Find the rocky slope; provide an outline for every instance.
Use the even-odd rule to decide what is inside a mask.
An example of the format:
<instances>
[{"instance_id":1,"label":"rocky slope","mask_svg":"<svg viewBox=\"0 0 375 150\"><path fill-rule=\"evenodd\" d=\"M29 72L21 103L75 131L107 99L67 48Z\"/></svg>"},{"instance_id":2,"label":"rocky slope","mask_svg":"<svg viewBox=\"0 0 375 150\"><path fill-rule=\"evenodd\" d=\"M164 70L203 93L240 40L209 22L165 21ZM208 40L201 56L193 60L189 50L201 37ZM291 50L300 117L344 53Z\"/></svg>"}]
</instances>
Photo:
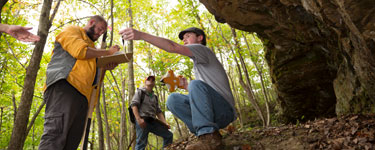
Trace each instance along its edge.
<instances>
[{"instance_id":1,"label":"rocky slope","mask_svg":"<svg viewBox=\"0 0 375 150\"><path fill-rule=\"evenodd\" d=\"M307 119L313 119L317 117L330 117L336 115L356 113L371 113L375 112L375 15L375 0L369 0L245 0L200 0L215 17L217 21L230 24L234 28L257 33L267 47L266 56L270 69L272 81L276 88L278 97L281 104L284 118L288 121L295 121L302 118Z\"/></svg>"}]
</instances>

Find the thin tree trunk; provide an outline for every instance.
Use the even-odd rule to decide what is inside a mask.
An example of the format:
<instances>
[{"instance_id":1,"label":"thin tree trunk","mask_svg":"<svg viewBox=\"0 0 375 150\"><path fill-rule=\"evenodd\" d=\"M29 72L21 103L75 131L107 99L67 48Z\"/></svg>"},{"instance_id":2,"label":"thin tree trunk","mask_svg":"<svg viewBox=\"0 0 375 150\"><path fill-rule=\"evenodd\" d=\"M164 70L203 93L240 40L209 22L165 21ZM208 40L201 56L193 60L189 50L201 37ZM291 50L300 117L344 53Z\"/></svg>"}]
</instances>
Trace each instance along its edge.
<instances>
[{"instance_id":1,"label":"thin tree trunk","mask_svg":"<svg viewBox=\"0 0 375 150\"><path fill-rule=\"evenodd\" d=\"M177 127L180 137L183 137L183 135L181 131L181 128L179 124L178 120L174 115L173 117L177 125Z\"/></svg>"},{"instance_id":2,"label":"thin tree trunk","mask_svg":"<svg viewBox=\"0 0 375 150\"><path fill-rule=\"evenodd\" d=\"M235 62L236 62L236 66L238 70L239 77L239 81L242 87L245 89L246 93L247 94L249 99L252 104L252 105L258 114L258 115L264 124L265 122L264 117L260 108L255 99L254 93L252 91L251 85L249 82L248 85L246 85L243 80L241 73L241 68L237 59L235 55L235 53L232 47L229 47L229 48L234 56ZM230 45L230 42L227 40L223 34L223 31L221 31L221 33L222 37L227 44Z\"/></svg>"},{"instance_id":3,"label":"thin tree trunk","mask_svg":"<svg viewBox=\"0 0 375 150\"><path fill-rule=\"evenodd\" d=\"M98 141L99 145L99 150L104 150L104 135L103 130L102 119L100 109L100 100L99 98L96 106L96 115L98 127L98 131L99 139Z\"/></svg>"},{"instance_id":4,"label":"thin tree trunk","mask_svg":"<svg viewBox=\"0 0 375 150\"><path fill-rule=\"evenodd\" d=\"M104 150L105 148L104 140L103 125L101 113L100 108L100 98L99 98L96 105L96 110L95 110L97 121L98 126L98 130L99 140L98 139L99 146L99 150ZM101 45L101 49L106 49L107 47L106 42L107 32L105 32L103 36L102 42ZM103 102L105 99L105 97L103 97ZM103 82L103 86L104 88L104 84Z\"/></svg>"},{"instance_id":5,"label":"thin tree trunk","mask_svg":"<svg viewBox=\"0 0 375 150\"><path fill-rule=\"evenodd\" d=\"M26 135L28 135L28 134L31 129L31 126L32 128L37 117L40 113L45 104L46 104L44 100L43 99L42 103L38 108L37 113L36 111L32 118L28 126L26 131Z\"/></svg>"},{"instance_id":6,"label":"thin tree trunk","mask_svg":"<svg viewBox=\"0 0 375 150\"><path fill-rule=\"evenodd\" d=\"M1 12L2 12L2 9L4 6L6 4L8 0L2 0L0 1L0 23L2 23L2 19L1 19ZM0 37L2 36L2 32L0 32ZM1 71L0 71L1 74ZM6 62L6 61L5 61ZM6 63L5 64L6 64Z\"/></svg>"},{"instance_id":7,"label":"thin tree trunk","mask_svg":"<svg viewBox=\"0 0 375 150\"><path fill-rule=\"evenodd\" d=\"M0 75L3 71L4 70L5 70L7 66L7 64L8 60L5 56L3 60L0 61L3 62L0 70ZM5 76L2 76L0 86L2 86L4 84L5 80ZM1 37L1 32L0 34L0 39ZM1 92L0 94L2 94Z\"/></svg>"},{"instance_id":8,"label":"thin tree trunk","mask_svg":"<svg viewBox=\"0 0 375 150\"><path fill-rule=\"evenodd\" d=\"M195 17L197 21L200 26L200 27L204 32L205 30L206 35L208 34L205 28L201 18L199 15L199 11L198 6L200 5L194 6L194 5L193 1L192 3L190 3L193 10L192 12ZM209 43L207 43L207 47L211 47L209 48L215 53L214 49L213 44ZM210 41L211 40L209 36L206 36L206 41Z\"/></svg>"},{"instance_id":9,"label":"thin tree trunk","mask_svg":"<svg viewBox=\"0 0 375 150\"><path fill-rule=\"evenodd\" d=\"M153 136L156 138L156 148L160 147L159 146L159 138L157 136Z\"/></svg>"},{"instance_id":10,"label":"thin tree trunk","mask_svg":"<svg viewBox=\"0 0 375 150\"><path fill-rule=\"evenodd\" d=\"M112 46L113 40L114 23L113 10L114 5L113 0L111 0L111 30L112 28L111 32L110 45L111 46Z\"/></svg>"},{"instance_id":11,"label":"thin tree trunk","mask_svg":"<svg viewBox=\"0 0 375 150\"><path fill-rule=\"evenodd\" d=\"M32 149L34 150L35 148L34 142L35 132L35 125L33 125L32 139L32 143L34 143L32 145Z\"/></svg>"},{"instance_id":12,"label":"thin tree trunk","mask_svg":"<svg viewBox=\"0 0 375 150\"><path fill-rule=\"evenodd\" d=\"M1 133L2 121L3 111L4 107L0 107L1 112L0 113L0 137L2 137L2 133L1 135L2 131Z\"/></svg>"},{"instance_id":13,"label":"thin tree trunk","mask_svg":"<svg viewBox=\"0 0 375 150\"><path fill-rule=\"evenodd\" d=\"M111 142L110 138L111 140L110 134L110 130L108 121L107 112L106 105L105 92L104 83L102 86L102 91L103 107L104 119L106 124L105 125L106 129L106 133L107 139L106 137L107 145L107 149L110 150L111 150L111 145L110 140Z\"/></svg>"},{"instance_id":14,"label":"thin tree trunk","mask_svg":"<svg viewBox=\"0 0 375 150\"><path fill-rule=\"evenodd\" d=\"M92 122L91 126L92 124L91 130L92 128L91 141L90 146L91 150L94 150L94 145L96 140L95 139L96 135L95 137L95 118L92 118Z\"/></svg>"},{"instance_id":15,"label":"thin tree trunk","mask_svg":"<svg viewBox=\"0 0 375 150\"><path fill-rule=\"evenodd\" d=\"M40 64L41 59L46 41L47 40L48 32L52 24L52 22L57 11L61 0L58 1L53 13L50 18L50 12L52 4L52 0L44 0L40 17L39 21L38 34L40 37L40 41L36 45L34 49L30 60L29 65L26 70L26 76L24 80L24 87L22 92L21 99L18 110L15 123L13 129L10 141L8 148L10 150L22 150L27 135L25 134L26 132L30 111L31 106L34 92L36 79Z\"/></svg>"},{"instance_id":16,"label":"thin tree trunk","mask_svg":"<svg viewBox=\"0 0 375 150\"><path fill-rule=\"evenodd\" d=\"M1 0L0 3L0 23L2 23L1 15L2 9L4 6L8 1L9 0ZM0 36L2 36L2 32L0 32Z\"/></svg>"},{"instance_id":17,"label":"thin tree trunk","mask_svg":"<svg viewBox=\"0 0 375 150\"><path fill-rule=\"evenodd\" d=\"M112 82L109 83L112 88L113 94L114 92L117 98L117 101L116 101L120 107L120 111L115 111L119 113L118 114L117 116L122 116L122 112L123 112L121 108L121 98L123 94L122 93L120 90L118 83L112 71L110 71L111 74L115 84L115 86L112 85ZM119 149L120 145L120 137L121 132L116 132L115 131L114 138L116 143L117 141L117 149ZM106 76L108 81L111 81L108 76ZM122 126L121 128L120 126L120 131L121 131ZM117 90L115 88L116 86ZM120 121L121 123L121 120Z\"/></svg>"},{"instance_id":18,"label":"thin tree trunk","mask_svg":"<svg viewBox=\"0 0 375 150\"><path fill-rule=\"evenodd\" d=\"M7 2L9 0L4 0L0 1L0 24L1 22L1 15L2 9Z\"/></svg>"},{"instance_id":19,"label":"thin tree trunk","mask_svg":"<svg viewBox=\"0 0 375 150\"><path fill-rule=\"evenodd\" d=\"M125 98L126 97L125 93L126 87L125 89L126 83L126 82L125 78L121 80L122 86L121 90L123 91L121 95L121 100L122 104L120 109L122 109L121 118L120 128L121 132L120 137L120 150L122 150L126 149L127 143L128 143L126 138L127 136L127 131L126 133L127 126L126 111L127 113ZM121 77L124 77L122 73L122 70L121 73Z\"/></svg>"},{"instance_id":20,"label":"thin tree trunk","mask_svg":"<svg viewBox=\"0 0 375 150\"><path fill-rule=\"evenodd\" d=\"M13 121L15 124L17 113L17 107L15 95L16 94L12 93L12 99L14 111L14 116L13 114L14 118L13 116Z\"/></svg>"},{"instance_id":21,"label":"thin tree trunk","mask_svg":"<svg viewBox=\"0 0 375 150\"><path fill-rule=\"evenodd\" d=\"M254 99L253 99L256 105L255 107L262 120L263 124L263 126L269 126L264 118L264 114L259 105L256 98L254 93L253 92L251 84L252 86L252 84L249 77L248 70L242 56L241 51L242 51L238 41L237 36L235 29L231 27L232 34L234 39L237 51L238 52L241 65L244 71L247 84L247 85L250 90L249 90Z\"/></svg>"},{"instance_id":22,"label":"thin tree trunk","mask_svg":"<svg viewBox=\"0 0 375 150\"><path fill-rule=\"evenodd\" d=\"M129 80L128 81L129 99L129 105L133 97L135 92L134 75L134 64L133 59L131 59L128 64L128 71L129 77L128 75ZM129 6L128 10L128 14L130 18L129 23L129 27L132 28L133 28L133 22L132 7L132 1L130 0L128 0ZM135 126L133 123L132 125L130 137L136 137ZM133 41L129 41L128 50L129 53L133 53ZM135 145L135 141L133 141L132 146L134 149Z\"/></svg>"},{"instance_id":23,"label":"thin tree trunk","mask_svg":"<svg viewBox=\"0 0 375 150\"><path fill-rule=\"evenodd\" d=\"M234 99L236 104L237 104L239 116L240 123L241 129L243 126L243 122L242 111L242 107L240 101L238 92L236 90L232 90L233 92ZM228 72L228 76L230 80L228 80L232 83L232 87L237 87L237 86L233 80L233 78L231 74L229 73Z\"/></svg>"},{"instance_id":24,"label":"thin tree trunk","mask_svg":"<svg viewBox=\"0 0 375 150\"><path fill-rule=\"evenodd\" d=\"M267 118L266 125L267 127L270 123L270 113L269 104L269 100L266 88L265 88L263 76L263 71L258 67L258 63L255 62L251 59L250 59L254 65L260 78L261 82L262 91L265 99L266 111ZM253 53L252 53L246 37L242 32L242 35L244 39L248 49L250 55L253 56L254 56Z\"/></svg>"}]
</instances>

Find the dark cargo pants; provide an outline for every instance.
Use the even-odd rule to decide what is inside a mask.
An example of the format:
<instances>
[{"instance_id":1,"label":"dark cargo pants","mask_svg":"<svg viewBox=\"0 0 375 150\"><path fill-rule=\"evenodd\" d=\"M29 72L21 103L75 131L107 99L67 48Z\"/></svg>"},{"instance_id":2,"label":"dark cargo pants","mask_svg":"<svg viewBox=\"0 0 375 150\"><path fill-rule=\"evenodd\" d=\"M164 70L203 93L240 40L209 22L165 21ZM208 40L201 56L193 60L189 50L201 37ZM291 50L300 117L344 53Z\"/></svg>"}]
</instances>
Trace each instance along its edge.
<instances>
[{"instance_id":1,"label":"dark cargo pants","mask_svg":"<svg viewBox=\"0 0 375 150\"><path fill-rule=\"evenodd\" d=\"M39 150L75 150L79 145L83 133L86 115L87 114L88 104L86 97L84 96L70 84L65 80L60 80L48 87L44 94L44 99L46 102L45 114L44 131L40 141Z\"/></svg>"}]
</instances>

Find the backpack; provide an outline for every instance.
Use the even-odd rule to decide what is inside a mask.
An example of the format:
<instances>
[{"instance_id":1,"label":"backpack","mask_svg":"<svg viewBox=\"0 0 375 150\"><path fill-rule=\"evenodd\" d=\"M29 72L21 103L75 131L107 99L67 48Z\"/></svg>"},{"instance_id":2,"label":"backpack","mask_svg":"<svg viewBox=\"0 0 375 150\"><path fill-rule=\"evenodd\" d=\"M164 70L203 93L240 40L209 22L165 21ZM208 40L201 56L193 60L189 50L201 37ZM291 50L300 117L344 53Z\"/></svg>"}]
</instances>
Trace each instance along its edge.
<instances>
[{"instance_id":1,"label":"backpack","mask_svg":"<svg viewBox=\"0 0 375 150\"><path fill-rule=\"evenodd\" d=\"M136 120L132 109L130 105L128 108L128 109L130 121L134 124ZM141 91L141 95L140 104L138 110L140 110L140 106L141 107L145 97L146 93L142 90L139 91ZM158 97L155 95L157 101L158 103Z\"/></svg>"}]
</instances>

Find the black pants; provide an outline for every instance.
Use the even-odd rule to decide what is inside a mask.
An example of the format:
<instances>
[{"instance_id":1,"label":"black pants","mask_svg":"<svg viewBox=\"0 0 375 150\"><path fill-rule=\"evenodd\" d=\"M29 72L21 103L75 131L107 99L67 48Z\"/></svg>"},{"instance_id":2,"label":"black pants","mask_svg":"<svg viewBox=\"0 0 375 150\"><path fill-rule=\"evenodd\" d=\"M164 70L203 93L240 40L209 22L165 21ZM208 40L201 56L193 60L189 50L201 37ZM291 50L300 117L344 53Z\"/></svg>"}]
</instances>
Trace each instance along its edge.
<instances>
[{"instance_id":1,"label":"black pants","mask_svg":"<svg viewBox=\"0 0 375 150\"><path fill-rule=\"evenodd\" d=\"M88 103L86 97L84 96L77 90L65 80L60 80L48 87L44 94L44 99L46 102L45 114L44 131L40 141L39 150L74 150L78 148L83 133L86 116L88 107Z\"/></svg>"}]
</instances>

